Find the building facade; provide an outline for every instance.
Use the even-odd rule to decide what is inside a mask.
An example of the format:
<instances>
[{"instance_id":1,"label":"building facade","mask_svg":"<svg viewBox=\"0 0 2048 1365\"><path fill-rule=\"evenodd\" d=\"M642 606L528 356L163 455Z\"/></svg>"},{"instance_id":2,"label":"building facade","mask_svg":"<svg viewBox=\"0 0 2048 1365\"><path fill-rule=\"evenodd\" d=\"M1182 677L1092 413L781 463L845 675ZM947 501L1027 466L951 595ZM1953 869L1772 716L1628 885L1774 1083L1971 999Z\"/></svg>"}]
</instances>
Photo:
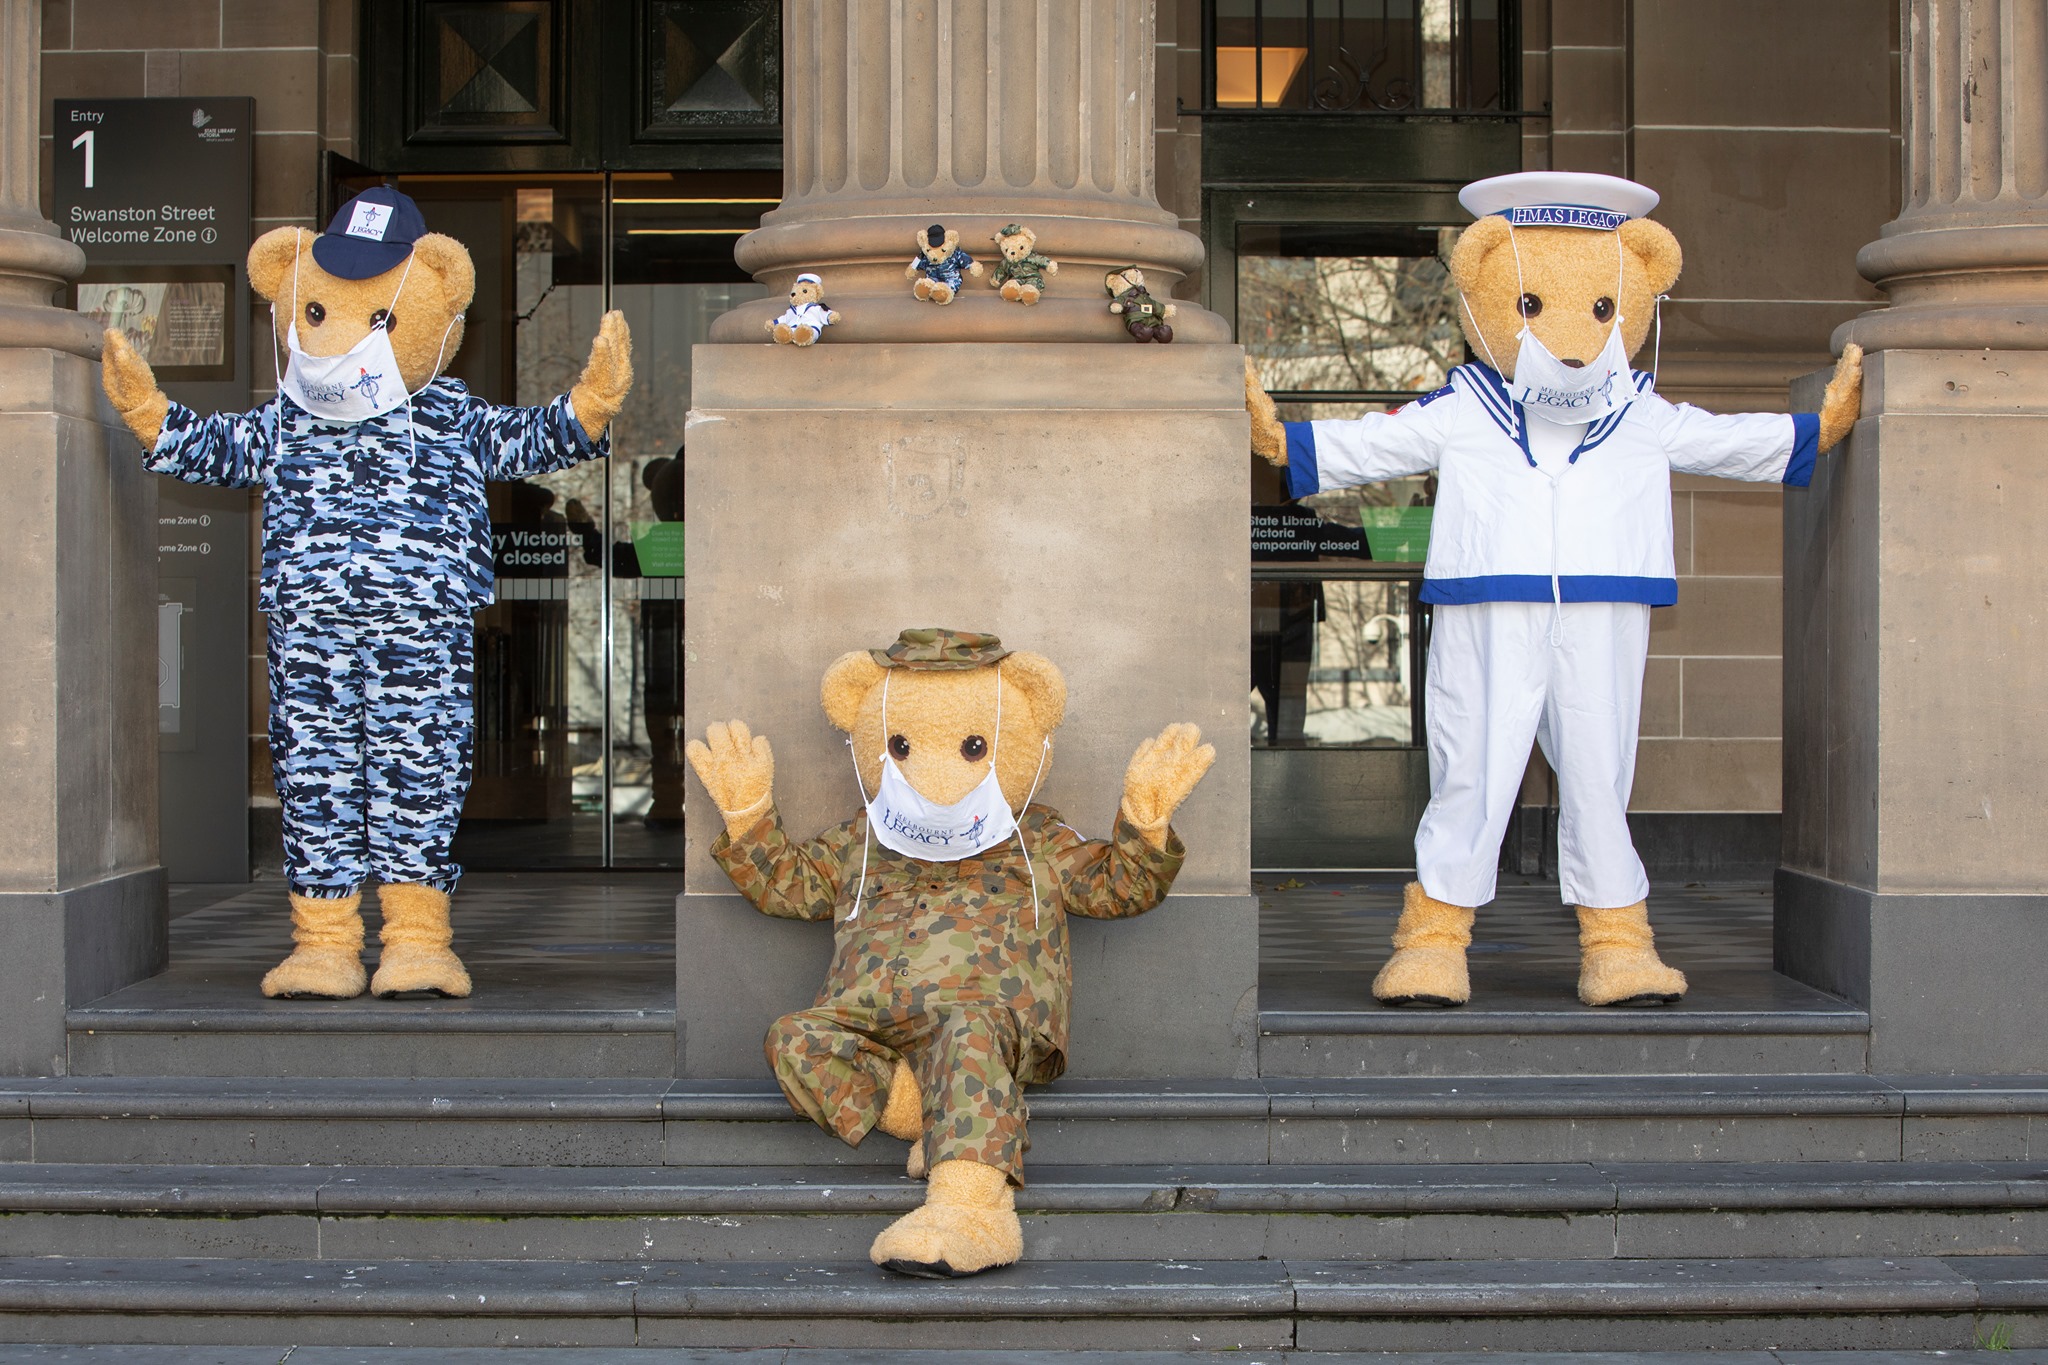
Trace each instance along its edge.
<instances>
[{"instance_id":1,"label":"building facade","mask_svg":"<svg viewBox=\"0 0 2048 1365\"><path fill-rule=\"evenodd\" d=\"M732 244L783 196L782 57L790 24L827 38L860 17L845 5L742 0L159 0L52 0L44 6L43 102L148 97L254 99L253 230L318 225L353 190L391 176L478 257L479 290L455 372L498 401L537 401L567 386L596 313L621 306L634 325L641 376L609 464L494 490L493 517L504 543L500 599L480 620L477 780L459 853L470 867L676 866L682 856L682 447L691 351L717 316L763 292L732 260ZM1854 260L1900 203L1897 11L1892 0L1686 5L1675 0L1177 0L1156 10L1156 196L1204 246L1203 261L1169 286L1229 322L1292 413L1330 415L1398 404L1465 358L1437 254L1463 219L1454 191L1469 179L1516 169L1602 170L1650 183L1688 259L1653 342L1661 392L1719 410L1783 409L1789 380L1826 364L1831 331L1878 300ZM1431 493L1418 482L1313 508L1380 553L1263 556L1253 565L1246 731L1252 751L1254 863L1263 866L1398 866L1426 789L1419 712L1427 621L1412 600L1414 531ZM1681 602L1656 615L1633 812L1653 872L1759 875L1779 858L1782 497L1780 492L1680 476L1673 495ZM248 838L258 864L276 839L253 589L246 649ZM1504 859L1523 873L1548 871L1554 796L1538 757ZM251 402L264 398L273 376L268 311L257 301L244 329ZM850 120L889 117L884 82L822 94ZM1049 63L1088 34L1078 0L1072 30L1038 35ZM1270 477L1253 470L1255 507L1283 501ZM44 212L59 143L45 124ZM881 53L914 82L921 53Z\"/></svg>"}]
</instances>

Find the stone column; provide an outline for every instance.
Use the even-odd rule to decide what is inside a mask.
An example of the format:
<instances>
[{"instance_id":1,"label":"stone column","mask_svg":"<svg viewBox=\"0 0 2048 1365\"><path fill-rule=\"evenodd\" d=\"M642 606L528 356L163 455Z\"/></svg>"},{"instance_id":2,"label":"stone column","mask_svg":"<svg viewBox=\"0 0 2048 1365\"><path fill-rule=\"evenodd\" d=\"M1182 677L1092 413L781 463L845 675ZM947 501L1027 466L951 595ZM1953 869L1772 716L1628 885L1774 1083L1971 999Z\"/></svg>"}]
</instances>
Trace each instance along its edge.
<instances>
[{"instance_id":1,"label":"stone column","mask_svg":"<svg viewBox=\"0 0 2048 1365\"><path fill-rule=\"evenodd\" d=\"M1903 8L1905 206L1858 261L1891 302L1837 330L1869 350L1862 422L1803 497L1786 498L1785 847L1776 914L1780 969L1868 1004L1873 1018L1871 1068L1890 1071L2040 1071L2048 1045L2037 964L2048 951L2048 724L2048 558L2042 537L2048 522L2048 18L2038 0L1910 0ZM1820 375L1803 380L1805 407L1817 406Z\"/></svg>"},{"instance_id":2,"label":"stone column","mask_svg":"<svg viewBox=\"0 0 2048 1365\"><path fill-rule=\"evenodd\" d=\"M0 658L0 871L0 1074L62 1074L65 1068L64 1011L160 969L166 946L165 884L157 863L154 578L154 491L99 391L97 328L56 302L60 291L85 268L84 256L38 210L41 0L0 0Z\"/></svg>"},{"instance_id":3,"label":"stone column","mask_svg":"<svg viewBox=\"0 0 2048 1365\"><path fill-rule=\"evenodd\" d=\"M834 657L927 624L987 631L1058 662L1070 683L1068 716L1038 798L1095 838L1109 835L1132 749L1172 720L1196 721L1219 748L1219 762L1176 820L1191 854L1167 903L1135 921L1071 921L1075 1076L1250 1076L1256 1064L1257 905L1249 886L1249 488L1241 355L1215 315L1183 302L1172 345L1134 344L1106 309L1103 269L1138 263L1161 298L1201 249L1151 197L1152 0L791 0L785 70L788 200L737 249L738 260L779 291L802 269L819 269L844 320L811 349L768 345L761 321L783 307L779 298L728 313L694 354L685 464L692 551L687 591L686 727L742 717L775 743L777 800L788 827L804 838L860 810L847 748L819 711L818 679ZM760 1039L776 1015L809 1004L828 963L830 928L768 919L747 908L705 852L722 825L694 778L687 802L689 852L678 916L679 1074L689 1079L764 1076ZM1038 306L1007 303L980 281L945 307L915 301L902 275L918 228L943 221L979 256L995 229L1014 219L1032 225L1062 270Z\"/></svg>"},{"instance_id":4,"label":"stone column","mask_svg":"<svg viewBox=\"0 0 2048 1365\"><path fill-rule=\"evenodd\" d=\"M1160 299L1203 260L1202 244L1157 203L1154 184L1154 0L788 0L785 6L785 187L783 204L736 248L738 263L780 293L805 269L820 272L843 321L831 337L842 341L1063 340L1127 341L1121 323L1106 312L1105 270L1137 263ZM1014 220L1033 227L1041 250L1062 265L1044 299L1029 309L1001 301L984 278L970 281L957 302L940 308L913 299L902 271L914 255L916 234L934 222L959 230L961 246L979 261L993 262L995 230ZM735 310L713 328L714 342L756 342L780 302ZM1228 342L1222 319L1183 301L1174 325L1179 342Z\"/></svg>"}]
</instances>

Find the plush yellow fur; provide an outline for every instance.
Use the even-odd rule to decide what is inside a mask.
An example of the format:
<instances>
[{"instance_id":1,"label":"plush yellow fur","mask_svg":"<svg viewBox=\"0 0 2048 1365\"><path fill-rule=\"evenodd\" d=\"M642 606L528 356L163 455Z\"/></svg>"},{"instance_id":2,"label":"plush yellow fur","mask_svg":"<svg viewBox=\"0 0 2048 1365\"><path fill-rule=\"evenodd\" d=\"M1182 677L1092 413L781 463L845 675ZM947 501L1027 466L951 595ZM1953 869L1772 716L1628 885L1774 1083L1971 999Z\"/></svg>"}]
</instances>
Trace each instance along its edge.
<instances>
[{"instance_id":1,"label":"plush yellow fur","mask_svg":"<svg viewBox=\"0 0 2048 1365\"><path fill-rule=\"evenodd\" d=\"M941 281L933 280L920 274L917 261L913 261L905 267L904 278L914 280L913 293L917 299L942 305L949 304L956 296L953 287ZM958 246L960 234L955 230L947 230L940 245L930 245L925 229L918 229L914 241L917 253L933 265L941 264L949 258ZM976 261L967 266L964 273L967 277L978 278L985 272L982 264Z\"/></svg>"},{"instance_id":2,"label":"plush yellow fur","mask_svg":"<svg viewBox=\"0 0 2048 1365\"><path fill-rule=\"evenodd\" d=\"M361 958L365 935L358 894L340 898L313 898L289 894L292 912L294 951L264 977L260 987L265 997L349 999L363 994L367 977Z\"/></svg>"},{"instance_id":3,"label":"plush yellow fur","mask_svg":"<svg viewBox=\"0 0 2048 1365\"><path fill-rule=\"evenodd\" d=\"M1663 964L1655 951L1653 931L1648 921L1646 903L1615 908L1577 907L1581 950L1580 999L1589 1006L1622 1005L1656 1005L1674 1002L1683 996L1688 986L1684 974Z\"/></svg>"},{"instance_id":4,"label":"plush yellow fur","mask_svg":"<svg viewBox=\"0 0 2048 1365\"><path fill-rule=\"evenodd\" d=\"M1514 378L1524 323L1560 361L1590 363L1602 350L1612 323L1597 316L1594 306L1604 299L1619 306L1625 351L1635 357L1650 335L1657 296L1673 288L1682 267L1682 250L1669 230L1651 219L1632 219L1614 233L1567 227L1509 227L1504 218L1489 215L1474 222L1460 234L1448 262L1451 280L1461 294L1460 323L1472 353L1510 379ZM1821 411L1820 449L1832 449L1852 427L1861 403L1861 349L1849 345L1838 362ZM1286 463L1284 435L1277 415L1248 360L1246 397L1254 452L1278 466ZM1525 319L1519 304L1525 294L1540 300L1541 308Z\"/></svg>"},{"instance_id":5,"label":"plush yellow fur","mask_svg":"<svg viewBox=\"0 0 2048 1365\"><path fill-rule=\"evenodd\" d=\"M407 387L416 393L446 368L464 338L463 314L474 294L475 272L468 251L455 239L431 232L415 241L411 262L364 281L338 278L321 269L311 251L315 233L291 226L264 233L249 250L248 269L253 291L274 304L280 341L296 318L300 345L313 356L340 355L364 339L380 311L389 311L391 344ZM630 337L622 314L614 311L603 317L585 369L570 395L579 422L593 441L601 435L622 404L632 378ZM147 450L154 447L169 406L148 365L123 336L108 330L103 353L103 385L113 407ZM315 323L307 310L318 303L321 321Z\"/></svg>"},{"instance_id":6,"label":"plush yellow fur","mask_svg":"<svg viewBox=\"0 0 2048 1365\"><path fill-rule=\"evenodd\" d=\"M754 736L744 721L710 724L705 741L690 740L686 745L686 756L718 809L729 834L736 838L764 817L772 800L774 757L767 736Z\"/></svg>"},{"instance_id":7,"label":"plush yellow fur","mask_svg":"<svg viewBox=\"0 0 2048 1365\"><path fill-rule=\"evenodd\" d=\"M449 896L435 888L416 884L386 884L380 887L380 905L383 915L380 964L369 988L379 998L421 990L452 998L465 998L471 993L471 979L452 949Z\"/></svg>"},{"instance_id":8,"label":"plush yellow fur","mask_svg":"<svg viewBox=\"0 0 2048 1365\"><path fill-rule=\"evenodd\" d=\"M1017 1261L1022 1253L1022 1230L1014 1208L1014 1193L1002 1169L962 1160L938 1162L930 1171L926 1202L887 1227L872 1244L870 1253L873 1263L906 1273L939 1277L966 1276Z\"/></svg>"},{"instance_id":9,"label":"plush yellow fur","mask_svg":"<svg viewBox=\"0 0 2048 1365\"><path fill-rule=\"evenodd\" d=\"M1470 988L1466 954L1475 917L1475 910L1445 903L1428 896L1419 882L1410 882L1405 889L1404 906L1393 936L1394 954L1379 972L1371 988L1376 1000L1393 1005L1456 1006L1469 1001Z\"/></svg>"},{"instance_id":10,"label":"plush yellow fur","mask_svg":"<svg viewBox=\"0 0 2048 1365\"><path fill-rule=\"evenodd\" d=\"M1036 234L1030 227L1020 225L1018 231L1007 233L999 231L991 237L1001 255L1009 262L1021 261L1035 250ZM998 289L1002 298L1028 306L1037 304L1042 295L1040 287L1013 279L1000 282L992 275L989 281L990 287ZM1059 273L1058 261L1048 260L1042 270L1048 280Z\"/></svg>"},{"instance_id":11,"label":"plush yellow fur","mask_svg":"<svg viewBox=\"0 0 2048 1365\"><path fill-rule=\"evenodd\" d=\"M922 1099L915 1075L906 1062L899 1058L895 1066L887 1098L877 1126L886 1135L902 1140L915 1142L922 1138L924 1131Z\"/></svg>"}]
</instances>

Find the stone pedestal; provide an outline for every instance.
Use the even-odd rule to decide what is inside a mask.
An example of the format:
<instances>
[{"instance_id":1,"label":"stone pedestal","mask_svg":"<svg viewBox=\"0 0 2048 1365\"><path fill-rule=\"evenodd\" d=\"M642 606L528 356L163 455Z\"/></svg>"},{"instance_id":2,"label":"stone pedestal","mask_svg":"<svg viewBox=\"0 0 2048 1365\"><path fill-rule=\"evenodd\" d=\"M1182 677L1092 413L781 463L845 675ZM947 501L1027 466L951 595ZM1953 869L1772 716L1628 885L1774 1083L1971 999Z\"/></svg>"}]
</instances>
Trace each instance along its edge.
<instances>
[{"instance_id":1,"label":"stone pedestal","mask_svg":"<svg viewBox=\"0 0 2048 1365\"><path fill-rule=\"evenodd\" d=\"M1776 902L1779 969L1870 1006L1873 1071L2038 1072L2048 1068L2048 1026L2036 964L2048 958L2048 728L2040 719L2048 694L2048 314L2048 129L2040 96L2048 23L2039 6L2012 0L1911 0L1904 8L1906 206L1857 262L1891 304L1848 323L1835 336L1868 349L1863 417L1850 441L1823 459L1811 490L1785 498L1785 849ZM1822 375L1795 385L1795 407L1817 408Z\"/></svg>"},{"instance_id":2,"label":"stone pedestal","mask_svg":"<svg viewBox=\"0 0 2048 1365\"><path fill-rule=\"evenodd\" d=\"M1144 918L1119 922L1076 921L1072 1073L1079 1076L1249 1076L1254 1067L1258 916L1250 888L1246 695L1250 557L1240 350L1232 346L826 345L811 349L703 345L693 355L694 408L686 436L691 569L687 582L686 725L697 736L710 722L740 717L775 743L777 800L789 829L804 837L858 811L860 798L845 743L819 710L818 679L841 652L889 643L904 626L940 625L997 632L1009 646L1046 653L1066 672L1071 696L1054 758L1038 797L1091 837L1109 833L1131 750L1171 721L1195 721L1218 746L1219 761L1175 821L1191 853L1172 897ZM746 907L705 851L722 826L694 782L688 809L689 860L678 922L680 1076L761 1075L761 1037L776 1015L809 1004L825 971L831 927L771 920Z\"/></svg>"},{"instance_id":3,"label":"stone pedestal","mask_svg":"<svg viewBox=\"0 0 2048 1365\"><path fill-rule=\"evenodd\" d=\"M0 1074L60 1074L64 1068L64 1011L160 969L167 949L166 889L157 858L156 799L155 496L132 445L99 395L97 330L76 314L52 305L58 290L84 268L84 258L36 210L41 8L37 0L5 0L0 5L0 296L0 654L7 662L0 674L0 793Z\"/></svg>"}]
</instances>

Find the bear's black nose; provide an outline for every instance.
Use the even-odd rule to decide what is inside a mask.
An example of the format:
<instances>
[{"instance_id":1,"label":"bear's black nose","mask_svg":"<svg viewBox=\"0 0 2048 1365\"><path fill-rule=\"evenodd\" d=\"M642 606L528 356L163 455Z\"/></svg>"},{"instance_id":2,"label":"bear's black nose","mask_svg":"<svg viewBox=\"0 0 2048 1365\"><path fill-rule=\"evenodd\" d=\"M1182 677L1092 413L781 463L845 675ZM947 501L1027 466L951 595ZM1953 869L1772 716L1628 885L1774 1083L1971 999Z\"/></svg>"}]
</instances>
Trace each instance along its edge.
<instances>
[{"instance_id":1,"label":"bear's black nose","mask_svg":"<svg viewBox=\"0 0 2048 1365\"><path fill-rule=\"evenodd\" d=\"M1560 362L1571 368L1582 368L1586 362L1576 359L1564 359Z\"/></svg>"}]
</instances>

